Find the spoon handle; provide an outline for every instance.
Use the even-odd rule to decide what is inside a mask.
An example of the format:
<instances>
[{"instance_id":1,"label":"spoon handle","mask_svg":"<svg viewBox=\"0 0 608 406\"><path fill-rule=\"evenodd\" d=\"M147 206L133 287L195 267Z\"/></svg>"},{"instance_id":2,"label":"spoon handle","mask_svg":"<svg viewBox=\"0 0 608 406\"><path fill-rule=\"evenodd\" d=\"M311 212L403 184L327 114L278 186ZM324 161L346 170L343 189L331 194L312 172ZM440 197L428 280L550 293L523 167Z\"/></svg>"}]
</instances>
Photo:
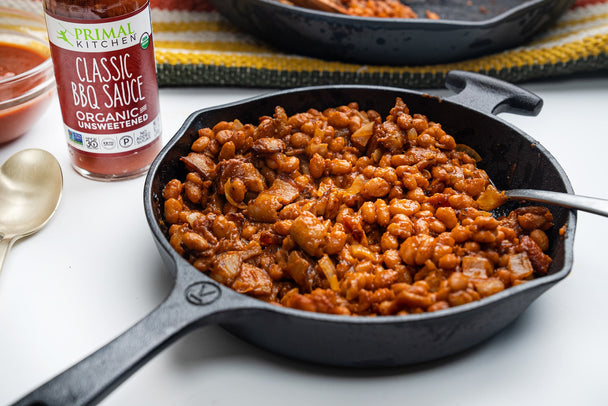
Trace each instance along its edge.
<instances>
[{"instance_id":1,"label":"spoon handle","mask_svg":"<svg viewBox=\"0 0 608 406\"><path fill-rule=\"evenodd\" d=\"M2 268L6 257L15 240L14 238L2 238L0 241L0 273L2 270Z\"/></svg>"},{"instance_id":2,"label":"spoon handle","mask_svg":"<svg viewBox=\"0 0 608 406\"><path fill-rule=\"evenodd\" d=\"M519 189L505 191L505 195L511 200L526 200L553 204L569 208L581 210L608 217L608 200L557 192L537 190Z\"/></svg>"}]
</instances>

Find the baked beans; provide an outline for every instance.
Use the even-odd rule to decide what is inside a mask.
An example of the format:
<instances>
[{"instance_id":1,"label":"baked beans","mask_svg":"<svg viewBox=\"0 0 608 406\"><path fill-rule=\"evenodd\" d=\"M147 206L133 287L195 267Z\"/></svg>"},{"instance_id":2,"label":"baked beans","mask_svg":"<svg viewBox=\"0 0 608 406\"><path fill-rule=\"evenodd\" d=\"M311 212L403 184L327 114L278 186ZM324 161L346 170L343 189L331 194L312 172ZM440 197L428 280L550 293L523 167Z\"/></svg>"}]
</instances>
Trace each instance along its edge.
<instances>
[{"instance_id":1,"label":"baked beans","mask_svg":"<svg viewBox=\"0 0 608 406\"><path fill-rule=\"evenodd\" d=\"M309 311L346 315L399 315L435 311L472 302L546 274L552 259L546 254L550 243L545 231L553 225L552 213L544 207L522 207L498 219L488 210L500 203L501 196L491 184L486 172L478 168L473 154L468 154L441 125L411 111L399 97L385 119L375 110L361 110L356 102L321 111L313 109L288 115L282 107L276 107L273 116L261 116L257 125L225 120L209 128L201 128L188 154L180 158L188 173L183 179L173 179L164 186L164 217L171 246L197 269L238 292L287 307Z\"/></svg>"},{"instance_id":2,"label":"baked beans","mask_svg":"<svg viewBox=\"0 0 608 406\"><path fill-rule=\"evenodd\" d=\"M325 0L326 3L332 3L341 8L343 13L354 16L365 17L392 18L418 18L418 14L413 11L410 7L397 0ZM426 9L425 17L429 19L439 19L439 14ZM277 0L283 3L293 5L293 2L289 0Z\"/></svg>"}]
</instances>

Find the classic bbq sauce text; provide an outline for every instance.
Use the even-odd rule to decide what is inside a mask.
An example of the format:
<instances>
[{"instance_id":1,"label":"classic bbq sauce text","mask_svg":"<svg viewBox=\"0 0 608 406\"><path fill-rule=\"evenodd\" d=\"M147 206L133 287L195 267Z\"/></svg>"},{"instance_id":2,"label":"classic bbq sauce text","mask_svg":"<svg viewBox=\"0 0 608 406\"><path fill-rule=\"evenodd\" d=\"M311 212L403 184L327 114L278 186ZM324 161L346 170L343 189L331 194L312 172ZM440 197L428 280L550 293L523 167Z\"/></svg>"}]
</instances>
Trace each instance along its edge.
<instances>
[{"instance_id":1,"label":"classic bbq sauce text","mask_svg":"<svg viewBox=\"0 0 608 406\"><path fill-rule=\"evenodd\" d=\"M120 55L108 57L90 57L82 56L75 58L75 80L71 81L71 91L73 104L80 129L85 130L126 130L143 124L149 119L145 102L146 97L143 90L144 80L143 75L134 73L132 69L133 59L128 52Z\"/></svg>"}]
</instances>

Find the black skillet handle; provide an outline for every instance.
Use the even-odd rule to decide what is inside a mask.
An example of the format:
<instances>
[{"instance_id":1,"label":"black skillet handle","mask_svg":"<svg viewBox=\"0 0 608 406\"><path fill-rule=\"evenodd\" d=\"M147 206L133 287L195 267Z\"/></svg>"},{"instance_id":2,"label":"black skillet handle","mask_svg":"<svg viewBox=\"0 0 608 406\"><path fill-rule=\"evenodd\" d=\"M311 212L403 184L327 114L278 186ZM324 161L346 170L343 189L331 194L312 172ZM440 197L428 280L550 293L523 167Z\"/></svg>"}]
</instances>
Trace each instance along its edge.
<instances>
[{"instance_id":1,"label":"black skillet handle","mask_svg":"<svg viewBox=\"0 0 608 406\"><path fill-rule=\"evenodd\" d=\"M455 70L448 72L445 82L445 86L457 94L446 98L482 112L496 115L505 112L529 116L535 116L539 114L543 105L543 100L535 94L513 84L491 77L476 73Z\"/></svg>"},{"instance_id":2,"label":"black skillet handle","mask_svg":"<svg viewBox=\"0 0 608 406\"><path fill-rule=\"evenodd\" d=\"M13 406L70 406L95 405L154 356L171 343L195 327L212 322L214 314L226 314L226 300L221 299L221 290L218 285L210 282L197 282L184 288L174 289L172 293L163 303L135 325L118 337L86 358L58 375L16 402Z\"/></svg>"}]
</instances>

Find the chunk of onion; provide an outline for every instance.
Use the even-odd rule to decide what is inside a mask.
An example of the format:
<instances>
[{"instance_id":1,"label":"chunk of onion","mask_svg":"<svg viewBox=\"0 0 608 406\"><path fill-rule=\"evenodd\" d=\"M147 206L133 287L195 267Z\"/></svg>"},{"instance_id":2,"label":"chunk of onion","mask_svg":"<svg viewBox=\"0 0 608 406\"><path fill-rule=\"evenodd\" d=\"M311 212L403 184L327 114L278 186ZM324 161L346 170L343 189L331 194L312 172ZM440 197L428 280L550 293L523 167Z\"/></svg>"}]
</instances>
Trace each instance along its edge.
<instances>
[{"instance_id":1,"label":"chunk of onion","mask_svg":"<svg viewBox=\"0 0 608 406\"><path fill-rule=\"evenodd\" d=\"M339 291L339 285L335 267L332 261L326 253L318 262L319 266L330 284L330 288L335 291Z\"/></svg>"}]
</instances>

